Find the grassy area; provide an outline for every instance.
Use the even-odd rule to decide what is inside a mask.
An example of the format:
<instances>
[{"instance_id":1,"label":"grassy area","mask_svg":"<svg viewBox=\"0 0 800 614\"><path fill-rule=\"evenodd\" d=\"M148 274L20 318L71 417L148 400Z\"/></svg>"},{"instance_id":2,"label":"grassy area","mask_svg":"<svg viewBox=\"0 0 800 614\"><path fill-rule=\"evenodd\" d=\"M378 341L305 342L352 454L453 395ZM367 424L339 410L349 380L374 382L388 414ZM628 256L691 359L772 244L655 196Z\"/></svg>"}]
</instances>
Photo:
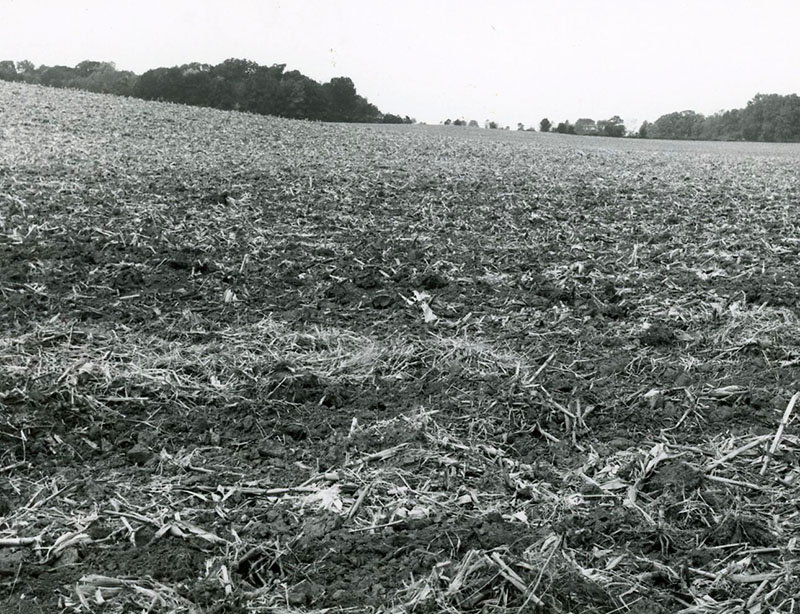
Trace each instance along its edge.
<instances>
[{"instance_id":1,"label":"grassy area","mask_svg":"<svg viewBox=\"0 0 800 614\"><path fill-rule=\"evenodd\" d=\"M0 83L0 592L1 609L12 612L624 612L796 612L800 478L795 408L800 388L799 145L638 141L440 127L320 124Z\"/></svg>"}]
</instances>

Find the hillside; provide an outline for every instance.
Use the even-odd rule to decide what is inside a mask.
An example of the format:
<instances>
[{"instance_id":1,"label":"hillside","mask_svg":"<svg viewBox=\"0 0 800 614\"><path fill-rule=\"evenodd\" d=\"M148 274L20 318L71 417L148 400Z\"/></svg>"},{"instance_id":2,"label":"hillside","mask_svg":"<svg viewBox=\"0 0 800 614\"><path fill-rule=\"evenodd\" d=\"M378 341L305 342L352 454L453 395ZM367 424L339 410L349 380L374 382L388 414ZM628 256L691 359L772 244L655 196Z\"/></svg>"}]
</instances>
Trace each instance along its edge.
<instances>
[{"instance_id":1,"label":"hillside","mask_svg":"<svg viewBox=\"0 0 800 614\"><path fill-rule=\"evenodd\" d=\"M433 127L321 124L0 82L0 442L0 602L12 612L530 612L791 612L796 610L800 488L795 404L800 390L800 272L798 146L656 142Z\"/></svg>"}]
</instances>

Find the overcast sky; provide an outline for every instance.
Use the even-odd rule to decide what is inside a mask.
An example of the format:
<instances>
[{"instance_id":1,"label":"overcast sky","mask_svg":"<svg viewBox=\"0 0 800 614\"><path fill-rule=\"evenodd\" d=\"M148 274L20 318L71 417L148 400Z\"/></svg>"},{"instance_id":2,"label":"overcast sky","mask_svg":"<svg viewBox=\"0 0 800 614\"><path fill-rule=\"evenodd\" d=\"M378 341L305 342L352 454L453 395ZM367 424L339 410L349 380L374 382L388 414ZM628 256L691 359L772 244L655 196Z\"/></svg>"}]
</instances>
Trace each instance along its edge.
<instances>
[{"instance_id":1,"label":"overcast sky","mask_svg":"<svg viewBox=\"0 0 800 614\"><path fill-rule=\"evenodd\" d=\"M745 105L756 93L799 93L800 85L800 0L505 0L481 2L471 0L0 0L0 59L29 59L36 64L76 64L85 59L112 61L120 68L140 73L151 68L194 62L218 63L229 57L245 58L264 64L284 63L321 82L340 75L352 78L359 92L383 111L412 116L430 124L449 118L495 119L504 124L536 124L545 115L555 121L585 117L601 119L618 114L630 125L676 110L692 109L705 114Z\"/></svg>"}]
</instances>

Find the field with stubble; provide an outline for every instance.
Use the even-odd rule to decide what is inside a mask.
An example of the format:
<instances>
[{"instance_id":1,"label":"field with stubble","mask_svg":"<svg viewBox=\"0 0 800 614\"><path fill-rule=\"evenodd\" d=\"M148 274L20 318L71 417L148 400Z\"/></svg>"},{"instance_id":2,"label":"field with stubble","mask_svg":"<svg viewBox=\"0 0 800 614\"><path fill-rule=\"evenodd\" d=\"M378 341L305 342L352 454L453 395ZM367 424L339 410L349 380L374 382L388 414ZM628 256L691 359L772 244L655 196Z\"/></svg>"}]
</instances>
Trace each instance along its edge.
<instances>
[{"instance_id":1,"label":"field with stubble","mask_svg":"<svg viewBox=\"0 0 800 614\"><path fill-rule=\"evenodd\" d=\"M800 440L796 420L800 375L800 145L677 143L443 127L318 124L0 82L0 611L11 613L516 613L788 613L800 610Z\"/></svg>"}]
</instances>

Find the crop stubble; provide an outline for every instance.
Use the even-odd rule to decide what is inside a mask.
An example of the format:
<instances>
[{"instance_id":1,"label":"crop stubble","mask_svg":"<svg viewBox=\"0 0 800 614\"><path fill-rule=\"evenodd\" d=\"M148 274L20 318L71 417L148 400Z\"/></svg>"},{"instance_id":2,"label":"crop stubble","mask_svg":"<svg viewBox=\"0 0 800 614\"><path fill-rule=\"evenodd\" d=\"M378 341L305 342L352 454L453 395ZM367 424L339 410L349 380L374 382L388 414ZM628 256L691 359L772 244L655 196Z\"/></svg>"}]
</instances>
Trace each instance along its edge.
<instances>
[{"instance_id":1,"label":"crop stubble","mask_svg":"<svg viewBox=\"0 0 800 614\"><path fill-rule=\"evenodd\" d=\"M13 612L191 612L302 611L545 612L788 612L797 607L798 443L791 400L800 387L800 235L797 230L799 146L644 142L434 127L392 127L316 124L2 83L0 101L0 600Z\"/></svg>"}]
</instances>

